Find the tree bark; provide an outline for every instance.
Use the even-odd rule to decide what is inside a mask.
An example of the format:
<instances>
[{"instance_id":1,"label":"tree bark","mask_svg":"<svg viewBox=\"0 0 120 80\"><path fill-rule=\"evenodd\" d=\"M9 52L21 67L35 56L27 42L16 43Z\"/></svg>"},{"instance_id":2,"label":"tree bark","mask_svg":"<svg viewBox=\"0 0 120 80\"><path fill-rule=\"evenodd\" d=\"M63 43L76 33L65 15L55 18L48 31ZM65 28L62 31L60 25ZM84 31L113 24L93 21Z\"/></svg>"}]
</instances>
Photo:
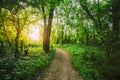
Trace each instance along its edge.
<instances>
[{"instance_id":1,"label":"tree bark","mask_svg":"<svg viewBox=\"0 0 120 80\"><path fill-rule=\"evenodd\" d=\"M113 30L116 35L119 35L120 31L120 23L119 25L120 21L120 14L119 16L120 12L120 1L118 0L113 0L112 5L112 20L113 26Z\"/></svg>"},{"instance_id":2,"label":"tree bark","mask_svg":"<svg viewBox=\"0 0 120 80\"><path fill-rule=\"evenodd\" d=\"M112 25L113 23L112 28L113 31L112 36L112 43L113 41L115 45L113 46L114 45L110 45L114 47L111 47L114 49L111 49L113 52L119 50L120 40L120 1L118 0L113 0L112 5ZM117 48L117 46L118 46L118 47Z\"/></svg>"},{"instance_id":3,"label":"tree bark","mask_svg":"<svg viewBox=\"0 0 120 80\"><path fill-rule=\"evenodd\" d=\"M98 18L99 30L99 35L101 32L101 25L100 14L101 16L100 11L100 0L98 0Z\"/></svg>"},{"instance_id":4,"label":"tree bark","mask_svg":"<svg viewBox=\"0 0 120 80\"><path fill-rule=\"evenodd\" d=\"M15 57L16 59L19 58L19 34L21 33L17 32L15 40Z\"/></svg>"},{"instance_id":5,"label":"tree bark","mask_svg":"<svg viewBox=\"0 0 120 80\"><path fill-rule=\"evenodd\" d=\"M43 4L41 7L42 8L43 18L44 27L43 32L43 50L45 50L45 46L46 38L46 19L45 8Z\"/></svg>"},{"instance_id":6,"label":"tree bark","mask_svg":"<svg viewBox=\"0 0 120 80\"><path fill-rule=\"evenodd\" d=\"M50 9L48 21L48 25L46 27L46 19L44 19L44 26L43 39L43 48L47 54L50 50L50 35L51 31L52 23L54 13L54 9L51 5Z\"/></svg>"},{"instance_id":7,"label":"tree bark","mask_svg":"<svg viewBox=\"0 0 120 80\"><path fill-rule=\"evenodd\" d=\"M62 42L62 46L64 43L64 37L63 39L64 35L64 28L62 24L62 37L61 35L62 39L61 37Z\"/></svg>"}]
</instances>

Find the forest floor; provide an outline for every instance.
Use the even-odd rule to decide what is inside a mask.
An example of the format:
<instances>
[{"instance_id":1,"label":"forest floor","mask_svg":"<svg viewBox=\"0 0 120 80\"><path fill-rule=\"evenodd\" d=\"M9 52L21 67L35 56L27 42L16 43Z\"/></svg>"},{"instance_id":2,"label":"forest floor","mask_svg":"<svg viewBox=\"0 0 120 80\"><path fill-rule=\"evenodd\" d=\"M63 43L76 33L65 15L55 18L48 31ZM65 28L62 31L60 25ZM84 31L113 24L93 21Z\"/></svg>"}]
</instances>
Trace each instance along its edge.
<instances>
[{"instance_id":1,"label":"forest floor","mask_svg":"<svg viewBox=\"0 0 120 80\"><path fill-rule=\"evenodd\" d=\"M39 74L39 71L37 74L35 80L81 80L83 79L79 77L73 67L71 63L70 56L68 52L64 50L57 48L56 50L56 54L54 59L52 61L49 67L46 69L45 70L42 74Z\"/></svg>"}]
</instances>

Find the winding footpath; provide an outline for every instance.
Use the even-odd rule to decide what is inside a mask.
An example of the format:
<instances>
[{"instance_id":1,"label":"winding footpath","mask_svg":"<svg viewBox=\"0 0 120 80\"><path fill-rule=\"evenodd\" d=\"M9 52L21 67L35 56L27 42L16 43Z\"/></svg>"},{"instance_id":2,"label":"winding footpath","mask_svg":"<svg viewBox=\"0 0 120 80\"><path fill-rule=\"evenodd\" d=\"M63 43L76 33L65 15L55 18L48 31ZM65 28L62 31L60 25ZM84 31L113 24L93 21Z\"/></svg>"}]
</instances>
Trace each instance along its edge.
<instances>
[{"instance_id":1,"label":"winding footpath","mask_svg":"<svg viewBox=\"0 0 120 80\"><path fill-rule=\"evenodd\" d=\"M72 66L69 53L66 51L59 48L56 48L56 53L55 57L52 61L50 65L42 74L42 76L40 75L39 74L35 80L81 80L83 79L78 76L77 75L75 71Z\"/></svg>"}]
</instances>

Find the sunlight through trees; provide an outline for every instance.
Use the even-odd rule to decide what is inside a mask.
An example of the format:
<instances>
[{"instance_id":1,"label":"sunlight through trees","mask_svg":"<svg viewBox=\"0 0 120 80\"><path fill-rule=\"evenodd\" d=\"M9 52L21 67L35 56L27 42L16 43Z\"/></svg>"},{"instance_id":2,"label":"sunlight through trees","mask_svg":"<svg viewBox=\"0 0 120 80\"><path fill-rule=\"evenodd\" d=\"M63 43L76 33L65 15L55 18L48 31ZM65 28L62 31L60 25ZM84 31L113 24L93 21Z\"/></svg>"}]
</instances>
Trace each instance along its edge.
<instances>
[{"instance_id":1,"label":"sunlight through trees","mask_svg":"<svg viewBox=\"0 0 120 80\"><path fill-rule=\"evenodd\" d=\"M39 41L40 39L39 40L40 36L40 30L39 26L35 25L31 25L30 28L30 34L29 34L31 39Z\"/></svg>"},{"instance_id":2,"label":"sunlight through trees","mask_svg":"<svg viewBox=\"0 0 120 80\"><path fill-rule=\"evenodd\" d=\"M120 53L120 0L0 0L0 80L25 80L29 80L33 74L36 70L36 69L40 67L42 69L49 65L50 61L54 56L55 50L56 47L60 47L69 51L73 65L81 76L82 76L84 80L119 80L120 78ZM52 54L48 54L52 52L53 50Z\"/></svg>"}]
</instances>

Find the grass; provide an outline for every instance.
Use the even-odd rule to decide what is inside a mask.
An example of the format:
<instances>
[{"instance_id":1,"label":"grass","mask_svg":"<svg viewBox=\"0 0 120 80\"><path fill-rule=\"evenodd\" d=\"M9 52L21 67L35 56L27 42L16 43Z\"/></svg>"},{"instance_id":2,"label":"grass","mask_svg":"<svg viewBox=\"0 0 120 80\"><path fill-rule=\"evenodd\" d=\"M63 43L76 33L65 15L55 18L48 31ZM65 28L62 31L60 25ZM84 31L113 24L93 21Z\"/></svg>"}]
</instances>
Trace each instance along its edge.
<instances>
[{"instance_id":1,"label":"grass","mask_svg":"<svg viewBox=\"0 0 120 80\"><path fill-rule=\"evenodd\" d=\"M52 58L54 57L55 53L53 50L50 54L46 54L41 48L42 47L37 46L35 47L29 47L29 52L28 56L22 55L21 55L20 59L17 60L11 57L7 57L3 58L0 59L0 80L28 80L35 74L38 69L42 71L44 68L50 64Z\"/></svg>"},{"instance_id":2,"label":"grass","mask_svg":"<svg viewBox=\"0 0 120 80\"><path fill-rule=\"evenodd\" d=\"M105 51L103 50L99 47L94 46L90 46L75 44L65 44L63 45L57 45L57 47L60 47L65 49L70 52L72 63L74 67L78 73L78 74L82 76L84 80L104 80L102 74L103 68L105 68L106 64L103 64L106 62Z\"/></svg>"}]
</instances>

